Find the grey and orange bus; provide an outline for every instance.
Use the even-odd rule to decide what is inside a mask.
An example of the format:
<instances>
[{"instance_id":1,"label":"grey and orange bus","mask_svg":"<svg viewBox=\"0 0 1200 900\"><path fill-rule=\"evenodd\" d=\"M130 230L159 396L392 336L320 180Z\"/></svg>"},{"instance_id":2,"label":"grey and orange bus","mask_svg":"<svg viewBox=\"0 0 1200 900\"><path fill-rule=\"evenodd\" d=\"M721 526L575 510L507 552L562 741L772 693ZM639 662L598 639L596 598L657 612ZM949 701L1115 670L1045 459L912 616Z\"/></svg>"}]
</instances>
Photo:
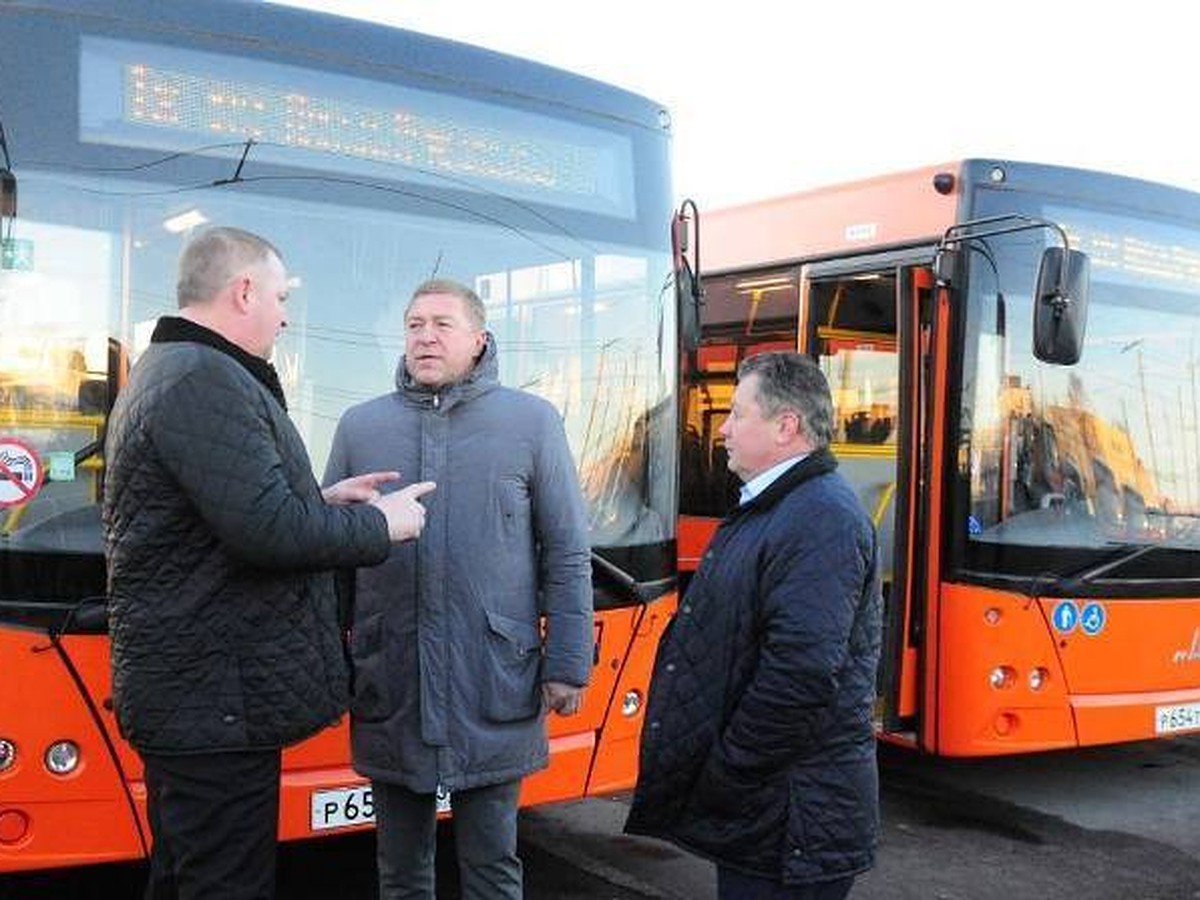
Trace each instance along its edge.
<instances>
[{"instance_id":1,"label":"grey and orange bus","mask_svg":"<svg viewBox=\"0 0 1200 900\"><path fill-rule=\"evenodd\" d=\"M105 416L159 316L173 312L175 263L188 234L208 222L248 227L279 244L293 272L289 326L274 355L292 414L321 472L338 417L351 404L389 389L403 344L403 306L414 285L438 273L463 279L484 298L500 349L501 380L549 398L563 415L591 515L596 610L594 674L581 715L551 723L551 766L525 783L524 802L535 803L613 791L633 784L642 705L656 641L673 608L675 563L676 352L670 224L669 120L661 106L613 87L518 59L380 26L262 3L174 0L16 0L0 4L0 466L0 701L0 872L145 857L147 840L140 763L115 727L111 706L100 515ZM280 837L304 839L361 827L373 819L369 786L351 769L345 723L285 752Z\"/></svg>"},{"instance_id":2,"label":"grey and orange bus","mask_svg":"<svg viewBox=\"0 0 1200 900\"><path fill-rule=\"evenodd\" d=\"M764 348L795 348L819 361L830 382L837 412L836 454L880 531L886 576L886 632L878 720L882 738L952 757L1015 753L1163 737L1200 729L1200 194L1108 174L997 160L969 159L699 215L703 292L698 340L685 358L681 426L680 569L691 568L732 497L720 434L739 359ZM1055 351L1055 322L1070 305L1072 335Z\"/></svg>"}]
</instances>

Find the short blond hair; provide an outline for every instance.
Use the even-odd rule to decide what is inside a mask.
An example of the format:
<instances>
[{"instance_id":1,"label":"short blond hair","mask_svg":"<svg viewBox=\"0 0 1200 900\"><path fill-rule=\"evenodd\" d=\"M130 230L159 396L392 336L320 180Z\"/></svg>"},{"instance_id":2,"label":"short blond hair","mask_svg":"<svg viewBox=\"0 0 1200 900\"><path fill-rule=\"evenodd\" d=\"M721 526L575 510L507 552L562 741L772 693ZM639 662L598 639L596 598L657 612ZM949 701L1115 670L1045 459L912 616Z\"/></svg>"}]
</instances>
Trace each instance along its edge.
<instances>
[{"instance_id":1,"label":"short blond hair","mask_svg":"<svg viewBox=\"0 0 1200 900\"><path fill-rule=\"evenodd\" d=\"M422 296L435 294L446 294L457 297L463 301L468 317L478 330L483 330L486 326L486 308L482 300L474 290L462 283L451 279L430 279L419 285L414 291L406 309L406 314L416 300Z\"/></svg>"},{"instance_id":2,"label":"short blond hair","mask_svg":"<svg viewBox=\"0 0 1200 900\"><path fill-rule=\"evenodd\" d=\"M180 258L177 288L177 301L180 308L208 302L241 271L248 266L263 262L273 256L282 261L282 255L272 243L254 233L231 227L213 227L206 230L190 241Z\"/></svg>"}]
</instances>

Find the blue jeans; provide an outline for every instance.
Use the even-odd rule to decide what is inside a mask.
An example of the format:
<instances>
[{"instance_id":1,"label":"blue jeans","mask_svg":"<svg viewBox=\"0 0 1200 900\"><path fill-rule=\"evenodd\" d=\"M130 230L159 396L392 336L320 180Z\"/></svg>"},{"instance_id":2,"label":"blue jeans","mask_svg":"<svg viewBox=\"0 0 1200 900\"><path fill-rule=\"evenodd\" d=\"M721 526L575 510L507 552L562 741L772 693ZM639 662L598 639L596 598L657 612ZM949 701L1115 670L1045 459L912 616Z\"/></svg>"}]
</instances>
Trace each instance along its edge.
<instances>
[{"instance_id":1,"label":"blue jeans","mask_svg":"<svg viewBox=\"0 0 1200 900\"><path fill-rule=\"evenodd\" d=\"M757 877L718 865L718 900L844 900L851 890L855 876L824 882L800 885L786 885L779 881Z\"/></svg>"},{"instance_id":2,"label":"blue jeans","mask_svg":"<svg viewBox=\"0 0 1200 900\"><path fill-rule=\"evenodd\" d=\"M453 822L462 900L521 900L523 893L523 868L516 851L518 798L520 786L519 781L457 791L452 794ZM375 781L372 786L377 828L377 857L381 900L432 900L436 897L435 878L436 838L436 795L415 793L402 787Z\"/></svg>"}]
</instances>

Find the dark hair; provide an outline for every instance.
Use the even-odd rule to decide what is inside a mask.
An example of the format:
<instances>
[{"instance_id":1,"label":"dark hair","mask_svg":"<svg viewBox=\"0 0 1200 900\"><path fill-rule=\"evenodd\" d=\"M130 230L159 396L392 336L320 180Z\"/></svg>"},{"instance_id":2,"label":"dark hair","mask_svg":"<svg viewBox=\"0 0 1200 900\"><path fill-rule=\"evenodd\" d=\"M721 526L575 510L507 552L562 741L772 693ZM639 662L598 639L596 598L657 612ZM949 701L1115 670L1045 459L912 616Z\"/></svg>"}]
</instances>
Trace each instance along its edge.
<instances>
[{"instance_id":1,"label":"dark hair","mask_svg":"<svg viewBox=\"0 0 1200 900\"><path fill-rule=\"evenodd\" d=\"M265 239L253 233L232 227L214 227L206 230L190 241L180 258L177 288L177 300L180 308L210 300L214 296L245 268L264 261L273 255L282 261L282 255L275 246Z\"/></svg>"},{"instance_id":2,"label":"dark hair","mask_svg":"<svg viewBox=\"0 0 1200 900\"><path fill-rule=\"evenodd\" d=\"M826 447L832 440L834 433L834 420L832 398L827 380L817 364L808 357L794 351L767 351L744 359L739 365L737 374L740 381L752 375L757 376L757 402L767 416L774 416L787 410L797 414L804 432L816 449Z\"/></svg>"},{"instance_id":3,"label":"dark hair","mask_svg":"<svg viewBox=\"0 0 1200 900\"><path fill-rule=\"evenodd\" d=\"M435 294L448 294L460 298L464 303L468 317L478 330L483 330L486 326L486 309L483 302L476 292L466 285L451 279L431 279L422 283L415 289L408 305L409 309L420 296Z\"/></svg>"}]
</instances>

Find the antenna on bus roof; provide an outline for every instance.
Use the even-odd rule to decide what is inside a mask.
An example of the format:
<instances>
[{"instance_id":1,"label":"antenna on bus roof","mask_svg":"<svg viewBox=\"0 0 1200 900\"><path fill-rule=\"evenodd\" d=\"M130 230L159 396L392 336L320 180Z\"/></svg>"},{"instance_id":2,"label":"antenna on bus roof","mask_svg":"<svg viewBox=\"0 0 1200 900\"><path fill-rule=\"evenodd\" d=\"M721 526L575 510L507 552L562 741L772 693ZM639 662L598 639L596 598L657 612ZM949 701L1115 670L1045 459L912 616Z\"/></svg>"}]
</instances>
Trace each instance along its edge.
<instances>
[{"instance_id":1,"label":"antenna on bus roof","mask_svg":"<svg viewBox=\"0 0 1200 900\"><path fill-rule=\"evenodd\" d=\"M213 182L213 187L239 183L242 181L241 174L247 160L249 154L255 143L254 138L248 138L244 144L241 157L231 178L219 179Z\"/></svg>"}]
</instances>

